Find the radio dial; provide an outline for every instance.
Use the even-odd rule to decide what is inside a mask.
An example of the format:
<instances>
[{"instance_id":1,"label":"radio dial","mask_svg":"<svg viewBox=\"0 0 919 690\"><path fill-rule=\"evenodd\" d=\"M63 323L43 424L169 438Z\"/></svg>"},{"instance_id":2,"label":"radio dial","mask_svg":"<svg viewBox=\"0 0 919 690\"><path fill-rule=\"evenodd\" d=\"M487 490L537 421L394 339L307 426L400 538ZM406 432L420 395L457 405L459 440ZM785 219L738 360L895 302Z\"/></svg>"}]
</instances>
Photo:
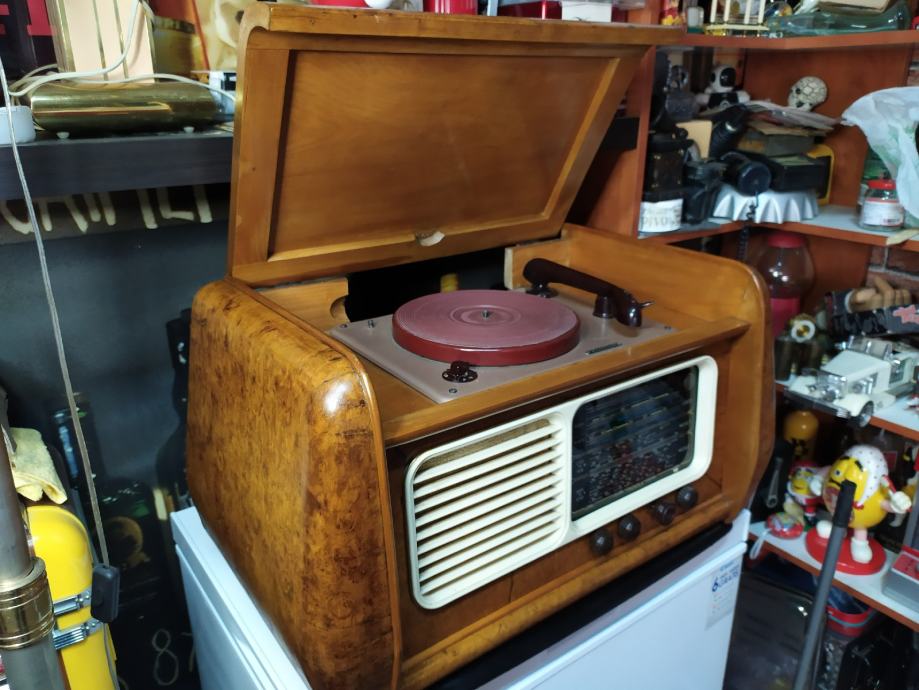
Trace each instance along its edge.
<instances>
[{"instance_id":1,"label":"radio dial","mask_svg":"<svg viewBox=\"0 0 919 690\"><path fill-rule=\"evenodd\" d=\"M675 499L678 506L683 510L689 510L697 505L699 497L698 491L691 485L688 485L681 488L677 493Z\"/></svg>"},{"instance_id":2,"label":"radio dial","mask_svg":"<svg viewBox=\"0 0 919 690\"><path fill-rule=\"evenodd\" d=\"M598 556L605 556L613 549L614 543L613 537L607 528L599 528L590 535L589 540L591 551Z\"/></svg>"},{"instance_id":3,"label":"radio dial","mask_svg":"<svg viewBox=\"0 0 919 690\"><path fill-rule=\"evenodd\" d=\"M668 501L662 501L652 506L651 510L652 516L662 525L666 526L672 523L676 515L676 506L672 503Z\"/></svg>"}]
</instances>

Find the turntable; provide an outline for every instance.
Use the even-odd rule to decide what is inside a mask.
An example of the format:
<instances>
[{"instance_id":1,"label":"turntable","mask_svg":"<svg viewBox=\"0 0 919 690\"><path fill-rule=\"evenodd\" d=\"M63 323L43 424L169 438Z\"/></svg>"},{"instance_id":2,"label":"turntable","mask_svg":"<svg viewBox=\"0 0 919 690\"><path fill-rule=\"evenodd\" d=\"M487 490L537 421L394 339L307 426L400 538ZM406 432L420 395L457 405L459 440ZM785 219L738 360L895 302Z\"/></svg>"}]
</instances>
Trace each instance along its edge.
<instances>
[{"instance_id":1,"label":"turntable","mask_svg":"<svg viewBox=\"0 0 919 690\"><path fill-rule=\"evenodd\" d=\"M527 291L465 290L427 295L404 304L392 315L339 325L329 334L436 402L445 402L559 367L618 348L638 345L671 331L672 327L642 320L642 308L650 305L638 303L632 295L610 283L547 260L537 258L528 262L523 275L534 282ZM595 304L590 305L559 295L550 285L550 280L567 280L570 285L597 289Z\"/></svg>"},{"instance_id":2,"label":"turntable","mask_svg":"<svg viewBox=\"0 0 919 690\"><path fill-rule=\"evenodd\" d=\"M187 452L190 489L205 524L317 688L424 687L597 588L714 525L731 520L744 505L768 458L772 426L771 348L763 283L748 266L564 222L566 214L647 46L674 42L680 33L661 28L366 11L322 10L258 3L248 8L242 31L227 277L200 290L193 307ZM503 246L505 290L425 294L373 319L349 320L342 306L354 272L464 254Z\"/></svg>"}]
</instances>

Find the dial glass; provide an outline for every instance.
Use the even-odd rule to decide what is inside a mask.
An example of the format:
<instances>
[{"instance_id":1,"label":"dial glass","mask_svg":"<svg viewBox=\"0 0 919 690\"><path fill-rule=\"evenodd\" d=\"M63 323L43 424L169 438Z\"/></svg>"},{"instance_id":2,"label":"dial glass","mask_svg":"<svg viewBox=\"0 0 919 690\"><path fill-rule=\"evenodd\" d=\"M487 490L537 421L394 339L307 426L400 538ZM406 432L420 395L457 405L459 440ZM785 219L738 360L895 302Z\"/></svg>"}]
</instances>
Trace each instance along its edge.
<instances>
[{"instance_id":1,"label":"dial glass","mask_svg":"<svg viewBox=\"0 0 919 690\"><path fill-rule=\"evenodd\" d=\"M668 475L681 471L690 465L693 452L699 367L689 367L586 403L575 412L572 431L572 519L576 520Z\"/></svg>"}]
</instances>

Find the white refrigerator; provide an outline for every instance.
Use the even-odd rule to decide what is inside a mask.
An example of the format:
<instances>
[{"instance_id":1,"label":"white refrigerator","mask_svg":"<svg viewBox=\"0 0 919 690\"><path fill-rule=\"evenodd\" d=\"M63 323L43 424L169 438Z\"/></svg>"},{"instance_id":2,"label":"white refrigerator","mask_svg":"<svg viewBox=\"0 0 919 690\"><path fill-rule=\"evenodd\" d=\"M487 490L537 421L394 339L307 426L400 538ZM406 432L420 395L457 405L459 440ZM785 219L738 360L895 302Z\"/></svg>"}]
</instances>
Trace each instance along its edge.
<instances>
[{"instance_id":1,"label":"white refrigerator","mask_svg":"<svg viewBox=\"0 0 919 690\"><path fill-rule=\"evenodd\" d=\"M749 513L744 511L724 536L676 568L600 616L478 687L487 689L542 690L721 690L749 523ZM207 532L194 508L172 515L173 527L195 641L202 690L307 690L310 684L268 620L261 613Z\"/></svg>"}]
</instances>

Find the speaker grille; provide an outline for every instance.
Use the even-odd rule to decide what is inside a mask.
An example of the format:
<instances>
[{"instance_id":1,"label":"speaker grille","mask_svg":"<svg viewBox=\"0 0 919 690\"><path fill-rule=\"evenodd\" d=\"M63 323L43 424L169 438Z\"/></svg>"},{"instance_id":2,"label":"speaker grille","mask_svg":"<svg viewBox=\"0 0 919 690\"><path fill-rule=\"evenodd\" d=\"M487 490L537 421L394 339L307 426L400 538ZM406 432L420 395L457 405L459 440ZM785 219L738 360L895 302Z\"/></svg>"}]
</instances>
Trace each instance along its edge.
<instances>
[{"instance_id":1,"label":"speaker grille","mask_svg":"<svg viewBox=\"0 0 919 690\"><path fill-rule=\"evenodd\" d=\"M454 443L428 452L415 461L408 475L406 499L413 586L418 603L427 608L437 608L547 553L560 541L565 529L563 471L564 427L552 414L468 443Z\"/></svg>"}]
</instances>

